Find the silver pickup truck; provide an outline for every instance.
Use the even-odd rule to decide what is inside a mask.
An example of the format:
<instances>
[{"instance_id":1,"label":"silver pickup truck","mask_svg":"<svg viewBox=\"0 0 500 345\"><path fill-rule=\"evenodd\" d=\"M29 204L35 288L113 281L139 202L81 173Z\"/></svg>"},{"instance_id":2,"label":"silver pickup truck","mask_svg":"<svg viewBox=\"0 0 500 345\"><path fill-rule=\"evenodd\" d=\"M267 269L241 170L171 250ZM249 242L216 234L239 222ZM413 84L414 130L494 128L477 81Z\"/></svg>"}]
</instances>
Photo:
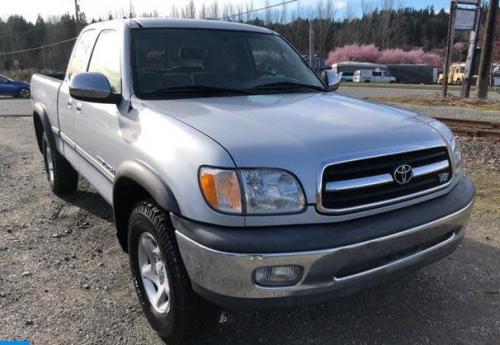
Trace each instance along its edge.
<instances>
[{"instance_id":1,"label":"silver pickup truck","mask_svg":"<svg viewBox=\"0 0 500 345\"><path fill-rule=\"evenodd\" d=\"M32 80L33 116L36 136L52 191L58 195L76 192L79 175L87 179L113 208L118 241L130 257L130 265L140 303L152 327L166 340L183 339L210 316L214 305L235 309L276 307L321 301L351 293L434 262L453 252L462 240L476 191L463 172L460 148L451 131L440 122L422 115L335 94L339 79L331 70L318 77L285 38L272 31L249 25L216 21L150 19L135 19L96 23L84 28L74 47L64 82L36 74Z\"/></svg>"}]
</instances>

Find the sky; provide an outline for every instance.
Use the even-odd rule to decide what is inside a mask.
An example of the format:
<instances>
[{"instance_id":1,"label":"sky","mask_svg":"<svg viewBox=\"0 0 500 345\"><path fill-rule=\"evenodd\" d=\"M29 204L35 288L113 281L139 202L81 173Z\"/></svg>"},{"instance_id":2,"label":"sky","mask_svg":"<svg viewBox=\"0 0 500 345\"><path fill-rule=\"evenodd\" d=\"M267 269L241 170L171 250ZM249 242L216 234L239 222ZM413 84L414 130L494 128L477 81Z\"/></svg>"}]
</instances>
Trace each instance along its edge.
<instances>
[{"instance_id":1,"label":"sky","mask_svg":"<svg viewBox=\"0 0 500 345\"><path fill-rule=\"evenodd\" d=\"M12 14L19 14L24 16L28 20L34 22L38 14L45 18L55 15L60 15L66 13L74 14L74 0L0 0L0 17L4 19ZM129 4L129 0L78 0L80 5L81 11L85 12L87 18L106 18L110 13L115 16L124 13L128 13ZM176 4L178 8L183 6L190 0L131 0L137 14L151 12L156 9L161 16L168 16L173 4ZM433 5L435 9L449 8L450 0L393 0L394 2L417 8L421 8ZM353 10L360 11L362 0L333 0L338 11L338 16L342 17L349 1ZM253 3L253 8L259 8L265 6L267 0L217 0L220 6L226 3ZM320 0L298 0L299 6L314 5ZM199 7L204 2L209 5L213 0L196 0L195 3ZM371 3L375 5L381 4L382 0L363 0L367 3ZM285 0L268 0L268 4L277 4ZM287 6L291 9L297 4L293 3Z\"/></svg>"}]
</instances>

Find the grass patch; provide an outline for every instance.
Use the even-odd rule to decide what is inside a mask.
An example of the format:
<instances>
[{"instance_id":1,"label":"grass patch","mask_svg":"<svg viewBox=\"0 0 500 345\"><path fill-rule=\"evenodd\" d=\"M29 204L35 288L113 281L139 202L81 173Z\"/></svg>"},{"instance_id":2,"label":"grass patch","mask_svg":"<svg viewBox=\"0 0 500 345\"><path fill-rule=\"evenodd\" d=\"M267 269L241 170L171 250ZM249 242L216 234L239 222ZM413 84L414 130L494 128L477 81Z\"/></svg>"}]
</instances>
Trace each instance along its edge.
<instances>
[{"instance_id":1,"label":"grass patch","mask_svg":"<svg viewBox=\"0 0 500 345\"><path fill-rule=\"evenodd\" d=\"M403 105L426 106L438 106L461 107L469 108L477 110L494 111L500 111L500 102L492 100L464 99L451 95L445 98L434 96L418 96L412 95L414 96L381 97L365 97L365 99L373 101L391 104Z\"/></svg>"},{"instance_id":2,"label":"grass patch","mask_svg":"<svg viewBox=\"0 0 500 345\"><path fill-rule=\"evenodd\" d=\"M498 215L500 215L500 186L498 173L495 174L494 172L476 168L473 171L469 172L469 176L473 181L476 187L476 201L475 210L480 214L488 213Z\"/></svg>"},{"instance_id":3,"label":"grass patch","mask_svg":"<svg viewBox=\"0 0 500 345\"><path fill-rule=\"evenodd\" d=\"M341 83L341 88L377 88L400 89L415 89L426 90L441 91L443 86L439 84L412 84L390 83L362 83L346 82ZM461 85L449 85L447 90L454 91L460 91L462 87ZM494 86L489 88L489 92L500 92L500 86ZM475 90L475 86L471 86L471 92Z\"/></svg>"}]
</instances>

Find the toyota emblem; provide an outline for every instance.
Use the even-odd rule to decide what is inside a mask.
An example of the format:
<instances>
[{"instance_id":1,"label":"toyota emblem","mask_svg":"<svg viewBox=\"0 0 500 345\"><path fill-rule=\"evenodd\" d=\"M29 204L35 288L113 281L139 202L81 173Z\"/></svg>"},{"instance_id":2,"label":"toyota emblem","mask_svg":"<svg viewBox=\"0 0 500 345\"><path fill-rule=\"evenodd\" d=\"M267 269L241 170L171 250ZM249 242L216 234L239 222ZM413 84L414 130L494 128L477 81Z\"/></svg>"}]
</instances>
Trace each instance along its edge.
<instances>
[{"instance_id":1,"label":"toyota emblem","mask_svg":"<svg viewBox=\"0 0 500 345\"><path fill-rule=\"evenodd\" d=\"M401 185L406 184L412 179L413 175L412 169L410 165L406 164L403 164L396 168L393 173L393 177L396 182Z\"/></svg>"}]
</instances>

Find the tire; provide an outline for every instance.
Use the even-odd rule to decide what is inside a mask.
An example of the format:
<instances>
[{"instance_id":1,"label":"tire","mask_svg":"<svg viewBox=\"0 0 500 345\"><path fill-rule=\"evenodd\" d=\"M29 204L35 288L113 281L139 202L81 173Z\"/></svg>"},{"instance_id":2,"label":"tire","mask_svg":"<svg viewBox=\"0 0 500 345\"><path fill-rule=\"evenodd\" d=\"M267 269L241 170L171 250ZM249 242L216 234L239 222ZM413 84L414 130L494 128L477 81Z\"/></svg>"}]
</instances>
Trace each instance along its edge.
<instances>
[{"instance_id":1,"label":"tire","mask_svg":"<svg viewBox=\"0 0 500 345\"><path fill-rule=\"evenodd\" d=\"M42 151L44 159L45 170L50 187L53 193L59 196L62 196L74 193L77 189L78 179L78 174L69 163L48 141L46 133L44 133L42 139Z\"/></svg>"},{"instance_id":2,"label":"tire","mask_svg":"<svg viewBox=\"0 0 500 345\"><path fill-rule=\"evenodd\" d=\"M210 318L216 319L216 309L203 300L193 292L190 281L180 255L175 239L175 235L169 217L153 201L140 201L134 208L130 215L128 227L128 249L131 272L137 295L145 315L151 326L163 340L170 344L184 343L183 341L201 331L203 326L210 324ZM162 288L163 293L157 293L161 285L168 287L168 291ZM151 271L152 261L156 263L156 271Z\"/></svg>"},{"instance_id":3,"label":"tire","mask_svg":"<svg viewBox=\"0 0 500 345\"><path fill-rule=\"evenodd\" d=\"M16 97L21 98L30 98L30 90L27 88L23 88L19 89L17 94Z\"/></svg>"}]
</instances>

